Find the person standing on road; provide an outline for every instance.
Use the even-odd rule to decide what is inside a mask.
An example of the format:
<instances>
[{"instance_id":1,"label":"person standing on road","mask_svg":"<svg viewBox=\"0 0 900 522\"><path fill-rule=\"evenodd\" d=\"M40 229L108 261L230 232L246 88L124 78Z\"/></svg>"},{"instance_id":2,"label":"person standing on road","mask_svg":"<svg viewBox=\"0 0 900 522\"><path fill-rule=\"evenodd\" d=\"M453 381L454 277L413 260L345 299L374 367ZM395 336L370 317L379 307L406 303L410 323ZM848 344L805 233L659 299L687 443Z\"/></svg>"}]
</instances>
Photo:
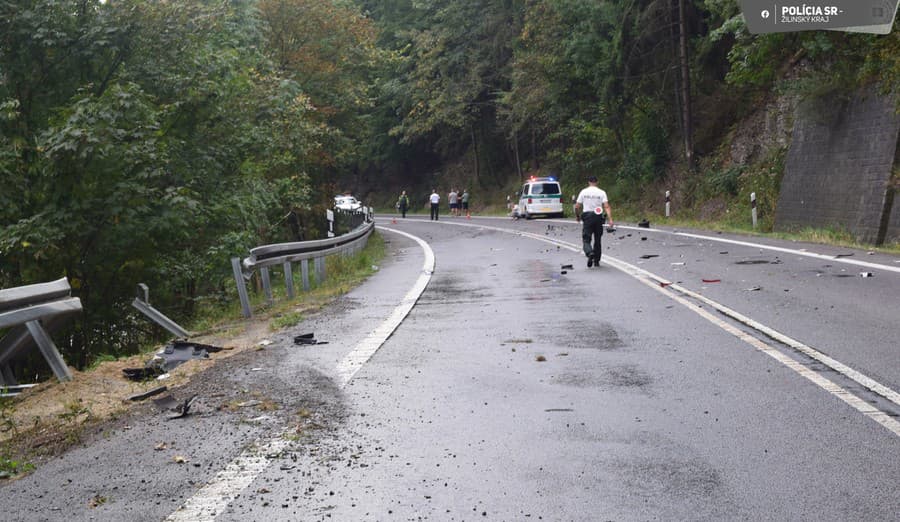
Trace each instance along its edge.
<instances>
[{"instance_id":1,"label":"person standing on road","mask_svg":"<svg viewBox=\"0 0 900 522\"><path fill-rule=\"evenodd\" d=\"M430 220L438 220L439 209L440 197L435 188L429 198L430 204Z\"/></svg>"},{"instance_id":2,"label":"person standing on road","mask_svg":"<svg viewBox=\"0 0 900 522\"><path fill-rule=\"evenodd\" d=\"M596 186L598 181L596 176L589 176L588 181L588 186L581 191L577 197L574 206L574 211L577 221L582 223L582 230L583 250L588 259L587 266L591 267L595 265L599 266L600 259L602 254L601 241L604 223L608 222L609 229L613 227L613 221L611 215L611 210L606 192Z\"/></svg>"},{"instance_id":3,"label":"person standing on road","mask_svg":"<svg viewBox=\"0 0 900 522\"><path fill-rule=\"evenodd\" d=\"M451 216L458 216L458 194L455 188L452 188L448 196L448 200L450 211Z\"/></svg>"},{"instance_id":4,"label":"person standing on road","mask_svg":"<svg viewBox=\"0 0 900 522\"><path fill-rule=\"evenodd\" d=\"M464 189L461 198L461 204L462 210L464 210L467 218L470 218L469 205L469 200L470 196L467 189Z\"/></svg>"},{"instance_id":5,"label":"person standing on road","mask_svg":"<svg viewBox=\"0 0 900 522\"><path fill-rule=\"evenodd\" d=\"M407 195L405 190L401 192L401 194L398 199L397 208L401 213L403 218L405 218L409 205L409 199Z\"/></svg>"}]
</instances>

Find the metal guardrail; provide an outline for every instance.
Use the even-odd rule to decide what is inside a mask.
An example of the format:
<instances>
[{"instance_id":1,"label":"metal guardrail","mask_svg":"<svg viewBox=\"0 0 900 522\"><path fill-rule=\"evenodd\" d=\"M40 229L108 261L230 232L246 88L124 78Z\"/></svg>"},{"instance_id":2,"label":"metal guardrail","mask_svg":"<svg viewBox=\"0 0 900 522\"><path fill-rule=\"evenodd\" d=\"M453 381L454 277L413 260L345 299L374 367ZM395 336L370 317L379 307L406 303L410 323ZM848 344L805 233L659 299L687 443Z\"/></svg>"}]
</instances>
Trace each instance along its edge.
<instances>
[{"instance_id":1,"label":"metal guardrail","mask_svg":"<svg viewBox=\"0 0 900 522\"><path fill-rule=\"evenodd\" d=\"M174 335L178 338L188 338L192 334L186 330L154 307L150 305L149 296L149 287L141 282L138 286L138 296L132 301L132 306L148 318Z\"/></svg>"},{"instance_id":2,"label":"metal guardrail","mask_svg":"<svg viewBox=\"0 0 900 522\"><path fill-rule=\"evenodd\" d=\"M67 280L63 278L56 281L0 290L0 329L11 329L0 341L0 384L9 386L18 384L8 363L15 357L36 344L57 378L61 381L72 380L72 375L49 334L63 324L69 316L82 311L81 299L70 297L71 289Z\"/></svg>"},{"instance_id":3,"label":"metal guardrail","mask_svg":"<svg viewBox=\"0 0 900 522\"><path fill-rule=\"evenodd\" d=\"M326 275L325 264L326 257L337 254L350 255L364 248L374 228L374 213L371 207L362 212L347 212L352 222L356 221L361 223L349 233L327 239L284 243L260 246L250 250L250 256L242 260L236 257L231 259L234 276L242 308L243 317L252 317L246 283L252 276L254 270L259 270L263 288L267 301L273 302L269 267L282 265L287 296L291 300L295 297L292 264L298 261L301 265L301 275L304 292L311 289L309 261L313 262L313 276L317 284L325 280ZM328 211L329 222L333 222L334 213Z\"/></svg>"}]
</instances>

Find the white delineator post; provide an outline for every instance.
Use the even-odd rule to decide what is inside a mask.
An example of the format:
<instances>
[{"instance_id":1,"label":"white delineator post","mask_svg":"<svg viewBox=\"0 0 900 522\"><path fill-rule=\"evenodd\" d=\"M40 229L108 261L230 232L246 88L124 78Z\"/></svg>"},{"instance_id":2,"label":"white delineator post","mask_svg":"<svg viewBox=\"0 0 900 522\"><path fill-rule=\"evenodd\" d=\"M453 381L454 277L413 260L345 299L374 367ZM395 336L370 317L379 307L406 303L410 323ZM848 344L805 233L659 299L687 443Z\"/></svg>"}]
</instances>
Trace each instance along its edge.
<instances>
[{"instance_id":1,"label":"white delineator post","mask_svg":"<svg viewBox=\"0 0 900 522\"><path fill-rule=\"evenodd\" d=\"M752 225L753 229L757 229L757 204L756 193L754 192L750 194L751 203L751 207Z\"/></svg>"},{"instance_id":2,"label":"white delineator post","mask_svg":"<svg viewBox=\"0 0 900 522\"><path fill-rule=\"evenodd\" d=\"M665 194L665 214L666 218L670 218L670 209L671 205L670 196L670 191L667 190Z\"/></svg>"}]
</instances>

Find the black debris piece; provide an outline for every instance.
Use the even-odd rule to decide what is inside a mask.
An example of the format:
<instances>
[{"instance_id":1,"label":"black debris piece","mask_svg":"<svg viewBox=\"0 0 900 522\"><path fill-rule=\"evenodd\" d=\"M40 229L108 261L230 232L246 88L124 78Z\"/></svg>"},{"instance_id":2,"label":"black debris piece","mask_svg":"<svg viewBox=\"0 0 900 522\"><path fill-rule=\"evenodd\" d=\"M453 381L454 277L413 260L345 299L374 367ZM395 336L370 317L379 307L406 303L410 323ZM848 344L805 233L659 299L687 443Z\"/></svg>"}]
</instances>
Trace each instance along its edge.
<instances>
[{"instance_id":1,"label":"black debris piece","mask_svg":"<svg viewBox=\"0 0 900 522\"><path fill-rule=\"evenodd\" d=\"M843 253L837 254L833 257L838 258L849 257L854 256L854 253L850 252L852 253Z\"/></svg>"},{"instance_id":2,"label":"black debris piece","mask_svg":"<svg viewBox=\"0 0 900 522\"><path fill-rule=\"evenodd\" d=\"M721 255L726 255L730 252L726 251L722 251L718 253Z\"/></svg>"},{"instance_id":3,"label":"black debris piece","mask_svg":"<svg viewBox=\"0 0 900 522\"><path fill-rule=\"evenodd\" d=\"M655 258L660 256L656 254L646 254L639 257L642 259L650 259Z\"/></svg>"},{"instance_id":4,"label":"black debris piece","mask_svg":"<svg viewBox=\"0 0 900 522\"><path fill-rule=\"evenodd\" d=\"M142 381L156 378L157 377L165 372L161 366L148 364L148 365L142 368L125 368L121 370L127 379L135 381Z\"/></svg>"},{"instance_id":5,"label":"black debris piece","mask_svg":"<svg viewBox=\"0 0 900 522\"><path fill-rule=\"evenodd\" d=\"M568 272L564 270L560 272L562 276L563 275L566 275Z\"/></svg>"},{"instance_id":6,"label":"black debris piece","mask_svg":"<svg viewBox=\"0 0 900 522\"><path fill-rule=\"evenodd\" d=\"M188 346L193 347L195 351L202 349L209 353L215 353L219 352L223 350L223 348L217 346L199 343L192 342L183 340L175 340L170 344L177 349L183 349Z\"/></svg>"},{"instance_id":7,"label":"black debris piece","mask_svg":"<svg viewBox=\"0 0 900 522\"><path fill-rule=\"evenodd\" d=\"M649 238L645 237L641 237L641 241L645 241Z\"/></svg>"},{"instance_id":8,"label":"black debris piece","mask_svg":"<svg viewBox=\"0 0 900 522\"><path fill-rule=\"evenodd\" d=\"M645 219L639 222L638 225L639 228L650 228L650 224L649 220Z\"/></svg>"},{"instance_id":9,"label":"black debris piece","mask_svg":"<svg viewBox=\"0 0 900 522\"><path fill-rule=\"evenodd\" d=\"M302 334L294 337L294 343L298 345L306 345L329 344L325 341L318 341L315 337L313 333L308 333L306 334Z\"/></svg>"},{"instance_id":10,"label":"black debris piece","mask_svg":"<svg viewBox=\"0 0 900 522\"><path fill-rule=\"evenodd\" d=\"M140 401L159 394L167 390L167 386L161 386L142 393L137 394L130 396L127 400L135 402Z\"/></svg>"},{"instance_id":11,"label":"black debris piece","mask_svg":"<svg viewBox=\"0 0 900 522\"><path fill-rule=\"evenodd\" d=\"M573 265L571 264L561 265L561 269L565 270L569 270L574 269Z\"/></svg>"}]
</instances>

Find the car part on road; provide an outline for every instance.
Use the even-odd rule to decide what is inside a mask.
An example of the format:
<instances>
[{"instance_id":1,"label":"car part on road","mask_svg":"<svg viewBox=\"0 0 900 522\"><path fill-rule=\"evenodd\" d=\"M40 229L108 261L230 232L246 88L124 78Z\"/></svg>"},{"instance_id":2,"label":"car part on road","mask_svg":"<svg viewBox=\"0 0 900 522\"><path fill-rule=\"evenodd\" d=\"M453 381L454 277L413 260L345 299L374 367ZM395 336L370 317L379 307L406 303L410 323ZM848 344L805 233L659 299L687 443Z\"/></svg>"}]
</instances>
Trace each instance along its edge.
<instances>
[{"instance_id":1,"label":"car part on road","mask_svg":"<svg viewBox=\"0 0 900 522\"><path fill-rule=\"evenodd\" d=\"M144 368L126 368L122 370L125 377L131 380L138 381L157 378L180 365L190 360L201 359L209 359L209 352L216 353L224 348L215 346L179 340L175 340L157 352Z\"/></svg>"},{"instance_id":2,"label":"car part on road","mask_svg":"<svg viewBox=\"0 0 900 522\"><path fill-rule=\"evenodd\" d=\"M722 281L719 279L702 279L702 282L705 283L719 283Z\"/></svg>"}]
</instances>

